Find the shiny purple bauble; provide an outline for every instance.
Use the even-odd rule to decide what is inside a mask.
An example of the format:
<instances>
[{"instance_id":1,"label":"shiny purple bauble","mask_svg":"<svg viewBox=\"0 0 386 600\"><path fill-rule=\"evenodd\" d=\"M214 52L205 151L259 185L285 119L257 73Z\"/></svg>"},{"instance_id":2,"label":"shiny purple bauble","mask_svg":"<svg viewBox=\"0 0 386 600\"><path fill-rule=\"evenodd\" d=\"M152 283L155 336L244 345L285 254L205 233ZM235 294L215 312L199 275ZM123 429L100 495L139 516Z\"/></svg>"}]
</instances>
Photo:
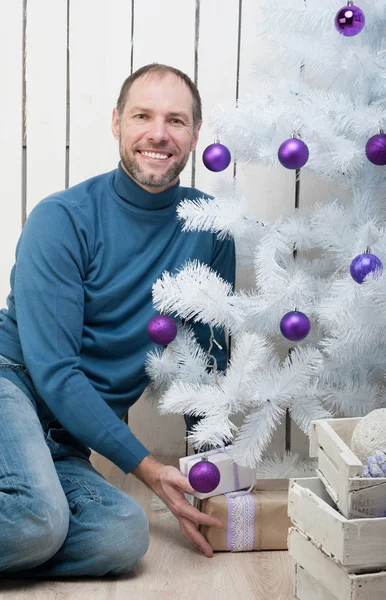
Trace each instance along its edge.
<instances>
[{"instance_id":1,"label":"shiny purple bauble","mask_svg":"<svg viewBox=\"0 0 386 600\"><path fill-rule=\"evenodd\" d=\"M375 135L369 139L366 145L366 155L369 161L374 164L378 166L386 166L386 134L380 133Z\"/></svg>"},{"instance_id":2,"label":"shiny purple bauble","mask_svg":"<svg viewBox=\"0 0 386 600\"><path fill-rule=\"evenodd\" d=\"M175 338L177 334L177 325L175 321L172 317L165 315L157 315L151 319L147 327L147 331L149 336L151 340L157 344L162 345L166 345L172 342Z\"/></svg>"},{"instance_id":3,"label":"shiny purple bauble","mask_svg":"<svg viewBox=\"0 0 386 600\"><path fill-rule=\"evenodd\" d=\"M300 341L307 337L310 331L311 327L309 318L303 313L299 311L292 311L285 314L281 320L280 324L280 328L282 335L286 338L291 341Z\"/></svg>"},{"instance_id":4,"label":"shiny purple bauble","mask_svg":"<svg viewBox=\"0 0 386 600\"><path fill-rule=\"evenodd\" d=\"M297 138L290 138L282 143L278 151L278 159L283 166L288 169L299 169L307 163L309 156L309 150L306 144L301 140Z\"/></svg>"},{"instance_id":5,"label":"shiny purple bauble","mask_svg":"<svg viewBox=\"0 0 386 600\"><path fill-rule=\"evenodd\" d=\"M338 31L343 35L347 37L351 37L356 35L360 33L363 29L365 25L365 16L362 10L358 7L354 5L346 5L340 9L336 15L335 20L335 26Z\"/></svg>"},{"instance_id":6,"label":"shiny purple bauble","mask_svg":"<svg viewBox=\"0 0 386 600\"><path fill-rule=\"evenodd\" d=\"M354 258L351 264L350 269L350 273L352 277L357 283L361 284L367 276L371 273L381 273L383 266L381 260L376 256L372 254L368 253L364 253Z\"/></svg>"},{"instance_id":7,"label":"shiny purple bauble","mask_svg":"<svg viewBox=\"0 0 386 600\"><path fill-rule=\"evenodd\" d=\"M216 489L220 481L220 472L218 468L214 463L207 461L199 461L192 466L189 472L189 476L188 477L190 485L199 493L209 493Z\"/></svg>"},{"instance_id":8,"label":"shiny purple bauble","mask_svg":"<svg viewBox=\"0 0 386 600\"><path fill-rule=\"evenodd\" d=\"M204 150L203 155L203 162L206 167L211 171L215 172L219 172L225 170L229 165L231 161L231 155L229 149L225 146L219 143L215 143L210 145Z\"/></svg>"}]
</instances>

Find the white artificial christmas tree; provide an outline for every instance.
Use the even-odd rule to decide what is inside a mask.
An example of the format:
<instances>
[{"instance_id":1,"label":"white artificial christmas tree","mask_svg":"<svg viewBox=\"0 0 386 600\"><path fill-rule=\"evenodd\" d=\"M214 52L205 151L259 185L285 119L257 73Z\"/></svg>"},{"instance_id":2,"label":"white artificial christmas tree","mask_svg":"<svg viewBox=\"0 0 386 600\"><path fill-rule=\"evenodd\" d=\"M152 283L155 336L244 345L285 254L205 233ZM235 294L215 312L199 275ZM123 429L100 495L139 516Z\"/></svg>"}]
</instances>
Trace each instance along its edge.
<instances>
[{"instance_id":1,"label":"white artificial christmas tree","mask_svg":"<svg viewBox=\"0 0 386 600\"><path fill-rule=\"evenodd\" d=\"M294 138L309 149L309 157L301 172L308 170L316 177L336 182L336 194L308 211L298 210L290 217L263 224L249 213L246 197L232 184L222 184L213 200L199 199L182 203L177 211L187 230L211 230L221 238L231 235L235 239L238 265L255 272L255 291L232 293L232 288L205 265L192 262L174 277L166 273L153 287L154 307L166 314L176 313L181 319L225 328L232 336L232 356L226 373L217 371L215 362L198 345L188 324L179 327L177 338L164 349L150 354L147 368L162 411L203 416L190 437L197 449L206 444L219 445L232 439L232 455L240 465L257 467L276 428L288 410L292 418L307 435L311 420L331 415L360 416L386 405L386 274L380 266L386 262L386 136L382 131L386 126L386 0L363 0L344 9L353 11L353 20L335 24L335 16L342 7L340 0L285 0L279 3L260 0L264 25L257 34L271 45L271 52L278 55L275 68L257 69L258 94L240 98L237 107L218 107L212 119L214 134L229 148L235 161L269 166L278 163L278 150L284 142ZM304 313L303 325L310 321L311 332L298 342L283 337L289 330L281 319L292 311ZM357 259L359 271L351 261L366 252L375 256L369 275L365 278L367 255ZM231 421L231 416L241 411L246 416L239 430ZM366 19L364 28L351 37L357 25L362 13ZM280 162L287 162L283 152Z\"/></svg>"}]
</instances>

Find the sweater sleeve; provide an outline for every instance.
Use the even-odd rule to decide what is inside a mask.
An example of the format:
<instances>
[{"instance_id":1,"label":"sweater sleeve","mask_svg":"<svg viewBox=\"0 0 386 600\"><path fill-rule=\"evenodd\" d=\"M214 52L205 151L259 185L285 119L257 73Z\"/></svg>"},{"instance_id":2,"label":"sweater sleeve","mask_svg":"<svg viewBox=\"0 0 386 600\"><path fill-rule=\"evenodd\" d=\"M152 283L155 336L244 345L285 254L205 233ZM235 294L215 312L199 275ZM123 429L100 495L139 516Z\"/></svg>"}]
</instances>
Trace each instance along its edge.
<instances>
[{"instance_id":1,"label":"sweater sleeve","mask_svg":"<svg viewBox=\"0 0 386 600\"><path fill-rule=\"evenodd\" d=\"M114 412L82 372L80 355L84 317L84 297L83 282L87 273L93 242L90 238L90 229L82 213L75 207L68 208L61 200L50 198L37 205L27 219L17 248L15 278L15 300L17 320L24 361L39 395L62 425L78 440L109 459L126 473L131 472L149 452L134 435L129 428Z\"/></svg>"}]
</instances>

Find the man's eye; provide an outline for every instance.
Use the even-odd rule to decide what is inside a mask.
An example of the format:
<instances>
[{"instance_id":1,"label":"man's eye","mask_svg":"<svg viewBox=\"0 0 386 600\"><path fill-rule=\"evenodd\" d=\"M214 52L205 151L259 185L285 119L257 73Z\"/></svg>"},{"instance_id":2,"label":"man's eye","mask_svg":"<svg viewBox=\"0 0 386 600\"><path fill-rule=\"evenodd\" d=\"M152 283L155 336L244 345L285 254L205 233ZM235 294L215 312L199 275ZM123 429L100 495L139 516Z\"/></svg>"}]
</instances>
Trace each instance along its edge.
<instances>
[{"instance_id":1,"label":"man's eye","mask_svg":"<svg viewBox=\"0 0 386 600\"><path fill-rule=\"evenodd\" d=\"M137 116L136 114L134 118L137 119L141 120L145 119L147 115L143 114L138 114Z\"/></svg>"},{"instance_id":2,"label":"man's eye","mask_svg":"<svg viewBox=\"0 0 386 600\"><path fill-rule=\"evenodd\" d=\"M172 123L177 124L183 124L182 120L176 118L172 118L174 119L171 119Z\"/></svg>"}]
</instances>

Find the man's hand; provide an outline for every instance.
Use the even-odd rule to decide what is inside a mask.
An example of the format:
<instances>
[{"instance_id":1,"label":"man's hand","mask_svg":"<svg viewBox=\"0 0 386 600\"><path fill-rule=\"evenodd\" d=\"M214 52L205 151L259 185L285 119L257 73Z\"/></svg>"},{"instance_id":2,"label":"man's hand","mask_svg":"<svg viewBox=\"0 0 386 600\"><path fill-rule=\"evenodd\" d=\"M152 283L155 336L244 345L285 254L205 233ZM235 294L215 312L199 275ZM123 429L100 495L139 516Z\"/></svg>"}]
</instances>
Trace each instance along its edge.
<instances>
[{"instance_id":1,"label":"man's hand","mask_svg":"<svg viewBox=\"0 0 386 600\"><path fill-rule=\"evenodd\" d=\"M203 513L189 503L185 498L184 493L194 494L196 492L189 483L188 478L184 477L177 468L170 466L164 465L149 455L134 469L133 473L147 485L161 498L178 520L183 536L192 543L203 553L208 557L213 557L213 550L202 534L198 531L197 526L201 524L221 528L225 527L219 520Z\"/></svg>"}]
</instances>

